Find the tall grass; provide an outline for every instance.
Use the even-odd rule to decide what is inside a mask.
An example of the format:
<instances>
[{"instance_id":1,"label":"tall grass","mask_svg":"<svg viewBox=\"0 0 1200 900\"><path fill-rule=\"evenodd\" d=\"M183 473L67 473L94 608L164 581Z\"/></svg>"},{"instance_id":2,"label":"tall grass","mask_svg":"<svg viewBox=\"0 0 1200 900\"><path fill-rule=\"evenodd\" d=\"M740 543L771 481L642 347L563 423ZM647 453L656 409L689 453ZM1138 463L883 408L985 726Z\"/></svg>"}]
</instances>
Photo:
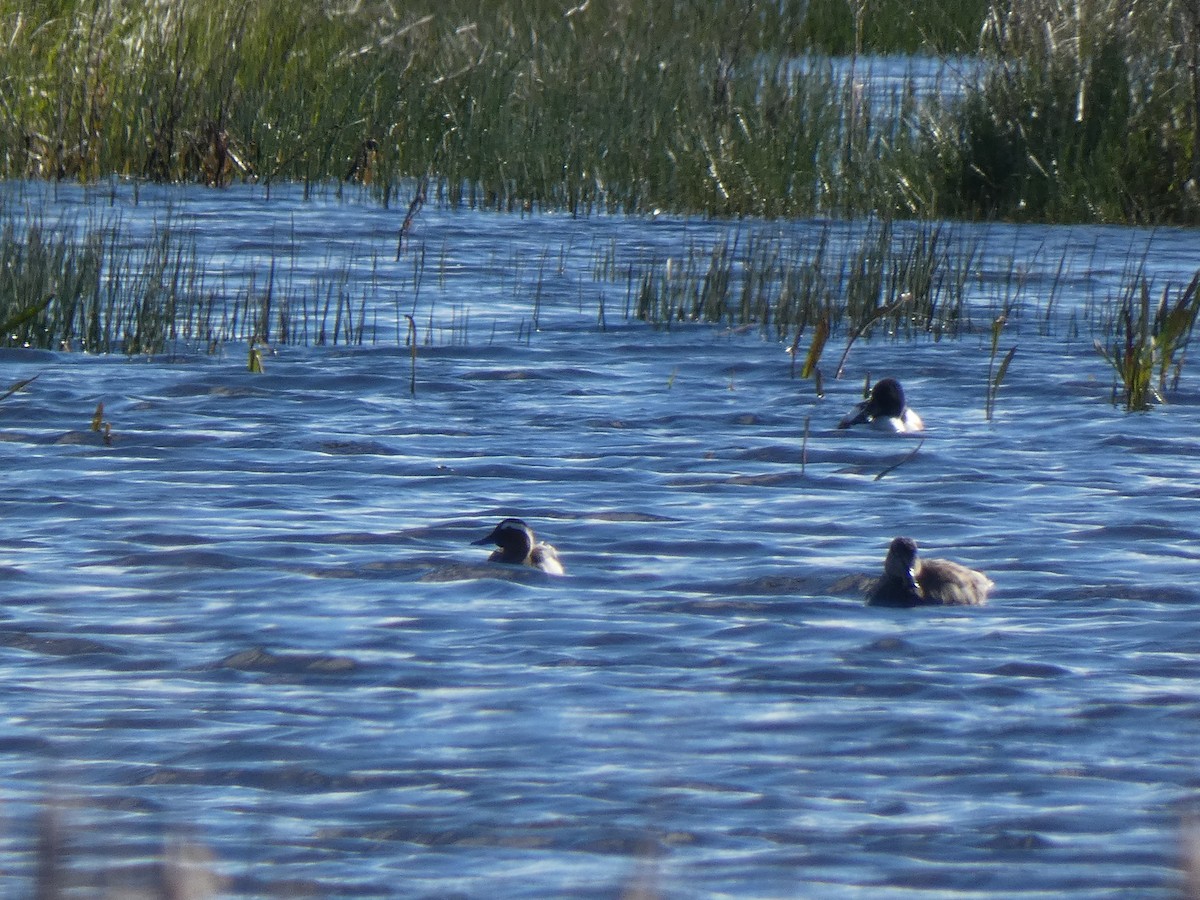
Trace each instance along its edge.
<instances>
[{"instance_id":1,"label":"tall grass","mask_svg":"<svg viewBox=\"0 0 1200 900\"><path fill-rule=\"evenodd\" d=\"M913 161L918 171L929 172L935 207L945 215L1039 221L1192 222L1200 220L1197 192L1200 186L1200 81L1193 76L1200 58L1200 6L1177 0L1133 4L1118 0L1083 4L1070 0L1012 0L991 5L980 46L989 63L962 101L929 118L927 139Z\"/></svg>"},{"instance_id":2,"label":"tall grass","mask_svg":"<svg viewBox=\"0 0 1200 900\"><path fill-rule=\"evenodd\" d=\"M291 276L279 280L272 262L268 267L265 285L260 287L255 272L214 277L197 253L193 240L167 223L156 227L147 239L136 240L118 221L81 226L9 219L0 226L0 345L94 353L157 354L171 349L212 350L227 342L267 343L362 344L366 338L366 295L354 296L349 285L348 262L327 267L326 274L300 285Z\"/></svg>"},{"instance_id":3,"label":"tall grass","mask_svg":"<svg viewBox=\"0 0 1200 900\"><path fill-rule=\"evenodd\" d=\"M0 77L0 177L96 179L105 175L222 185L235 180L368 183L389 203L401 177L433 176L430 199L499 209L656 210L779 217L821 213L1122 220L1196 220L1199 127L1189 67L1200 61L1200 27L1184 0L1148 0L1125 11L1117 0L1081 7L1063 0L902 4L895 0L754 0L739 4L668 0L629 3L457 0L423 6L387 3L317 4L288 0L210 4L103 0L24 3L0 0L0 33L6 36L4 73ZM977 51L981 32L991 61L964 100L930 104L910 82L887 99L870 95L868 53ZM832 67L824 53L851 54L849 73Z\"/></svg>"},{"instance_id":4,"label":"tall grass","mask_svg":"<svg viewBox=\"0 0 1200 900\"><path fill-rule=\"evenodd\" d=\"M1027 318L1039 333L1048 334L1059 311L1063 280L1074 268L1067 256L1046 262L1053 277L1032 296L1023 299L1024 277L1014 268L1009 276L985 277L979 239L960 239L949 224L875 221L857 229L829 223L815 239L810 230L727 229L706 246L694 244L676 256L621 265L613 248L602 248L593 267L594 276L627 285L626 315L666 329L690 322L720 323L734 329L754 326L789 347L794 375L815 379L818 395L822 390L821 360L830 343L845 341L833 377L840 378L855 342L878 337L889 340L940 339L986 334L987 368L985 418L993 418L998 395L1016 354L1015 345L1002 352L1001 335ZM1155 301L1143 266L1129 266L1112 294L1105 302L1088 303L1067 313L1069 329L1090 328L1096 349L1114 369L1127 410L1144 410L1178 384L1200 311L1200 271L1184 285L1167 285Z\"/></svg>"},{"instance_id":5,"label":"tall grass","mask_svg":"<svg viewBox=\"0 0 1200 900\"><path fill-rule=\"evenodd\" d=\"M1154 403L1164 403L1169 379L1177 385L1200 308L1200 270L1189 283L1180 288L1165 287L1157 303L1152 301L1150 282L1140 273L1127 283L1114 314L1113 337L1106 346L1098 340L1094 343L1097 350L1111 366L1120 384L1124 408L1129 411L1144 411Z\"/></svg>"},{"instance_id":6,"label":"tall grass","mask_svg":"<svg viewBox=\"0 0 1200 900\"><path fill-rule=\"evenodd\" d=\"M201 296L200 271L191 246L178 240L167 227L153 241L140 247L121 245L119 227L97 227L78 237L68 229L56 229L38 220L19 226L11 220L0 229L0 321L4 321L3 340L7 345L104 353L122 351L132 354L159 352L170 340L186 336L212 338L211 328L203 329L198 309ZM191 336L191 329L208 332Z\"/></svg>"},{"instance_id":7,"label":"tall grass","mask_svg":"<svg viewBox=\"0 0 1200 900\"><path fill-rule=\"evenodd\" d=\"M673 322L706 321L733 325L758 324L782 340L816 326L849 329L853 340L880 330L894 337L957 335L974 327L965 300L969 275L978 249L974 242L949 240L945 224L912 224L899 231L888 220L873 220L850 235L833 237L834 224L826 224L814 241L807 231L799 236L733 229L707 247L691 247L680 257L650 262L645 268L626 272L631 316L668 328ZM611 264L596 269L618 275Z\"/></svg>"}]
</instances>

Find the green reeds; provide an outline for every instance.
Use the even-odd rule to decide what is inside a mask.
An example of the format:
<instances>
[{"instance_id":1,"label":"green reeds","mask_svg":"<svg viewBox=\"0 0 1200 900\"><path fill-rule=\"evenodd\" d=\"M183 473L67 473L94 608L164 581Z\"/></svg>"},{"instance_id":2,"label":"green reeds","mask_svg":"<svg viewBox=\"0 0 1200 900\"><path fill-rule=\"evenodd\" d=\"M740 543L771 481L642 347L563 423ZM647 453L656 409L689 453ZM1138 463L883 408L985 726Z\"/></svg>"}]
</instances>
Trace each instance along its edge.
<instances>
[{"instance_id":1,"label":"green reeds","mask_svg":"<svg viewBox=\"0 0 1200 900\"><path fill-rule=\"evenodd\" d=\"M4 321L3 338L9 346L101 352L156 353L178 335L178 326L189 319L190 306L199 294L200 268L188 244L177 239L169 229L162 229L153 241L138 247L121 242L119 224L96 226L80 236L68 227L51 227L37 220L19 225L10 219L0 230L0 321Z\"/></svg>"},{"instance_id":2,"label":"green reeds","mask_svg":"<svg viewBox=\"0 0 1200 900\"><path fill-rule=\"evenodd\" d=\"M834 241L828 224L814 243L808 232L794 238L766 231L728 231L707 247L693 244L680 256L624 270L610 262L593 267L597 274L624 272L629 292L626 304L633 317L662 326L685 321L721 322L732 327L756 324L797 346L808 327L824 328L809 350L819 356L827 339L844 327L851 330L847 350L858 338L880 328L896 339L924 334L954 336L973 328L964 303L967 276L978 249L974 242L956 242L945 235L943 224L909 225L900 235L887 221L876 221ZM808 377L817 358L812 358L803 377Z\"/></svg>"},{"instance_id":3,"label":"green reeds","mask_svg":"<svg viewBox=\"0 0 1200 900\"><path fill-rule=\"evenodd\" d=\"M938 207L946 216L1002 218L1030 221L1194 222L1200 209L1184 186L1200 172L1196 112L1200 83L1191 75L1200 53L1191 38L1200 34L1196 8L1170 0L1131 5L1109 0L1083 6L1067 0L1015 0L991 6L983 31L982 50L989 63L961 103L951 103L929 118L921 168L932 174ZM1165 33L1181 35L1170 50L1162 41Z\"/></svg>"},{"instance_id":4,"label":"green reeds","mask_svg":"<svg viewBox=\"0 0 1200 900\"><path fill-rule=\"evenodd\" d=\"M387 205L404 176L427 179L432 201L518 211L537 209L698 212L727 216L795 217L816 212L846 215L1053 217L1098 220L1196 220L1200 207L1186 183L1200 174L1200 123L1195 122L1200 40L1161 41L1164 21L1181 37L1200 34L1194 10L1176 0L1152 0L1129 7L1107 0L1083 11L1064 0L1013 0L1003 5L976 0L906 6L897 0L722 4L661 0L632 4L550 4L537 0L455 0L417 11L408 4L314 4L291 0L205 4L107 2L43 4L34 20L27 3L0 0L6 71L0 82L0 176L95 180L109 175L220 186L237 180L365 183ZM883 98L871 85L865 53L977 51L981 32L992 59L964 101L928 99L915 80ZM822 53L853 54L849 72L838 71Z\"/></svg>"},{"instance_id":5,"label":"green reeds","mask_svg":"<svg viewBox=\"0 0 1200 900\"><path fill-rule=\"evenodd\" d=\"M116 221L78 227L35 220L20 223L10 218L0 226L0 331L5 346L104 353L156 354L181 345L213 349L225 342L362 344L366 336L366 293L354 300L349 287L351 260L330 261L324 273L305 286L277 275L274 256L268 266L265 287L258 290L256 273L229 273L214 281L192 238L168 224L156 226L149 238L136 240Z\"/></svg>"},{"instance_id":6,"label":"green reeds","mask_svg":"<svg viewBox=\"0 0 1200 900\"><path fill-rule=\"evenodd\" d=\"M990 422L994 415L996 397L1016 352L1016 345L1009 349L997 367L996 362L999 346L1000 336L1008 317L1002 315L997 317L992 324L987 388L985 404L985 419Z\"/></svg>"},{"instance_id":7,"label":"green reeds","mask_svg":"<svg viewBox=\"0 0 1200 900\"><path fill-rule=\"evenodd\" d=\"M1123 405L1127 411L1145 411L1154 403L1165 403L1169 375L1173 375L1173 384L1177 385L1200 307L1200 270L1187 285L1173 292L1168 284L1156 305L1152 302L1150 281L1141 273L1128 283L1115 314L1115 333L1107 347L1096 339L1095 348L1113 369L1122 389Z\"/></svg>"}]
</instances>

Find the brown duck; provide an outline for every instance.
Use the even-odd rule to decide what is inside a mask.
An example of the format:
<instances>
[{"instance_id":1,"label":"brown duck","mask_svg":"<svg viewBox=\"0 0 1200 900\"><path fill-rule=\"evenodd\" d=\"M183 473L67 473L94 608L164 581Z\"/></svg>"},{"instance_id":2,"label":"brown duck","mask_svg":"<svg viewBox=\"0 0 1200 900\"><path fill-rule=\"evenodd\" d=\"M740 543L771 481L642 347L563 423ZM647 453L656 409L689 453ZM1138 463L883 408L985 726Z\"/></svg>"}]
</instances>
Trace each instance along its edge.
<instances>
[{"instance_id":1,"label":"brown duck","mask_svg":"<svg viewBox=\"0 0 1200 900\"><path fill-rule=\"evenodd\" d=\"M891 543L884 564L884 573L868 595L868 604L877 606L908 607L927 605L984 605L993 583L986 575L955 562L941 559L920 560L916 541L905 537L897 537Z\"/></svg>"}]
</instances>

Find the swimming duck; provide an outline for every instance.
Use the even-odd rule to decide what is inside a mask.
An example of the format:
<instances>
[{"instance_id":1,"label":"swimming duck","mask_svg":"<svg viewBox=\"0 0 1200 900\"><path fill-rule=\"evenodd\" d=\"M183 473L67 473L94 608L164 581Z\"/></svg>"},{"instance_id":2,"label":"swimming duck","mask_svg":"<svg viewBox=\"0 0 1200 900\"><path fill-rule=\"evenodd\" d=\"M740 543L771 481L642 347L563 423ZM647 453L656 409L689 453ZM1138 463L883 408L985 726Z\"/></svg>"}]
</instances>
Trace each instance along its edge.
<instances>
[{"instance_id":1,"label":"swimming duck","mask_svg":"<svg viewBox=\"0 0 1200 900\"><path fill-rule=\"evenodd\" d=\"M895 378L884 378L875 383L868 398L860 403L837 424L840 430L865 422L877 430L901 433L922 431L924 427L921 417L913 410L907 406L903 389Z\"/></svg>"},{"instance_id":2,"label":"swimming duck","mask_svg":"<svg viewBox=\"0 0 1200 900\"><path fill-rule=\"evenodd\" d=\"M983 605L994 583L982 573L951 561L940 559L922 560L918 558L918 549L915 541L905 537L897 537L891 542L884 564L884 574L868 595L868 605L896 607L909 607L921 605Z\"/></svg>"},{"instance_id":3,"label":"swimming duck","mask_svg":"<svg viewBox=\"0 0 1200 900\"><path fill-rule=\"evenodd\" d=\"M551 574L560 575L564 574L564 569L553 546L536 540L533 532L525 522L517 518L505 518L485 537L471 543L475 545L495 545L500 548L490 554L488 561L529 566Z\"/></svg>"}]
</instances>

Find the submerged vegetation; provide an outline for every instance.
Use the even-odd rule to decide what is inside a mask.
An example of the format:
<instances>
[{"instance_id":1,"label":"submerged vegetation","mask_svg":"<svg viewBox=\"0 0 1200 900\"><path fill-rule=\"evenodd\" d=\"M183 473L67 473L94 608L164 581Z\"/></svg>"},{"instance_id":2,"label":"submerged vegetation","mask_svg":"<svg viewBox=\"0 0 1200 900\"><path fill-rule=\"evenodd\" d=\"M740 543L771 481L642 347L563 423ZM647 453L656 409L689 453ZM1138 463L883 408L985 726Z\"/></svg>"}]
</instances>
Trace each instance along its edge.
<instances>
[{"instance_id":1,"label":"submerged vegetation","mask_svg":"<svg viewBox=\"0 0 1200 900\"><path fill-rule=\"evenodd\" d=\"M5 36L5 72L0 81L0 177L94 180L107 176L223 185L234 181L369 182L387 203L403 177L431 176L438 200L500 209L657 210L737 216L855 215L875 211L892 218L995 217L1084 221L1198 221L1200 157L1196 70L1200 14L1184 0L1106 1L1082 6L1067 0L957 0L951 4L777 0L733 4L672 0L628 4L465 0L437 3L302 3L297 0L211 4L0 0L0 30ZM978 62L950 67L966 84L922 91L912 79L882 97L871 81L871 53L972 54Z\"/></svg>"}]
</instances>

